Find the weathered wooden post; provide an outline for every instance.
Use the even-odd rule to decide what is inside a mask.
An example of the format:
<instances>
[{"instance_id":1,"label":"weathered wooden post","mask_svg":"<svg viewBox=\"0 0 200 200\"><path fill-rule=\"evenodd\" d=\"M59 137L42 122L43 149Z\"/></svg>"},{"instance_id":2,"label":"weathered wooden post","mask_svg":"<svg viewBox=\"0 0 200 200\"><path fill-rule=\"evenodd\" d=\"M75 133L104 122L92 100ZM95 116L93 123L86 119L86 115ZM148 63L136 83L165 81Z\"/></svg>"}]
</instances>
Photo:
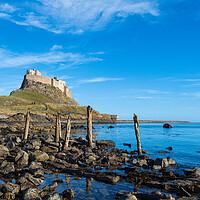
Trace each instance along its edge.
<instances>
[{"instance_id":1,"label":"weathered wooden post","mask_svg":"<svg viewBox=\"0 0 200 200\"><path fill-rule=\"evenodd\" d=\"M60 113L58 112L56 116L56 123L55 136L55 142L57 142L58 144L60 137L60 122L59 124L60 117Z\"/></svg>"},{"instance_id":2,"label":"weathered wooden post","mask_svg":"<svg viewBox=\"0 0 200 200\"><path fill-rule=\"evenodd\" d=\"M137 115L134 114L134 119L133 117L134 123L135 131L137 142L137 144L138 156L142 155L141 144L140 139L139 128L139 124Z\"/></svg>"},{"instance_id":3,"label":"weathered wooden post","mask_svg":"<svg viewBox=\"0 0 200 200\"><path fill-rule=\"evenodd\" d=\"M61 134L62 129L61 124L61 116L59 111L58 125L59 127L59 137L61 140L62 136L62 132Z\"/></svg>"},{"instance_id":4,"label":"weathered wooden post","mask_svg":"<svg viewBox=\"0 0 200 200\"><path fill-rule=\"evenodd\" d=\"M26 116L25 128L24 139L25 140L29 139L28 138L28 134L30 121L30 110L28 109Z\"/></svg>"},{"instance_id":5,"label":"weathered wooden post","mask_svg":"<svg viewBox=\"0 0 200 200\"><path fill-rule=\"evenodd\" d=\"M63 149L65 149L69 146L69 142L71 129L71 118L69 115L68 117L66 129L66 133L65 142Z\"/></svg>"},{"instance_id":6,"label":"weathered wooden post","mask_svg":"<svg viewBox=\"0 0 200 200\"><path fill-rule=\"evenodd\" d=\"M86 138L88 141L88 147L92 147L91 148L93 147L92 140L92 113L93 109L89 106L87 108L87 134Z\"/></svg>"}]
</instances>

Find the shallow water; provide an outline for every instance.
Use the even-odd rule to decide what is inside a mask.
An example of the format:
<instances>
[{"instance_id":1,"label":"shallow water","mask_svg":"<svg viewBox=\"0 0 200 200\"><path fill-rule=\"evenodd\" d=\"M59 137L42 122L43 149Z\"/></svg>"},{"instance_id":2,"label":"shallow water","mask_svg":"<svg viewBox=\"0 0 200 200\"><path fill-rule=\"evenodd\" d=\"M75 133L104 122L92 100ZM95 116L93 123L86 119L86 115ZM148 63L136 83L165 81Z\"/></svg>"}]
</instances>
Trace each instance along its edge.
<instances>
[{"instance_id":1,"label":"shallow water","mask_svg":"<svg viewBox=\"0 0 200 200\"><path fill-rule=\"evenodd\" d=\"M172 124L174 128L168 129L164 129L160 123L149 123L145 124L139 124L142 149L147 150L151 158L164 157L170 156L173 159L179 164L185 167L200 166L200 153L197 152L200 151L200 124L186 124L176 123ZM136 141L133 124L120 124L116 125L112 125L116 128L111 129L107 129L109 125L95 125L94 133L97 134L97 140L111 140L115 142L117 148L124 149L131 151L135 150L137 148ZM81 131L76 137L82 136L85 137L86 132ZM127 143L131 144L131 148L123 145L123 143ZM172 146L173 150L171 152L165 148ZM167 154L163 153L158 153L158 151L166 151L171 153Z\"/></svg>"},{"instance_id":2,"label":"shallow water","mask_svg":"<svg viewBox=\"0 0 200 200\"><path fill-rule=\"evenodd\" d=\"M40 187L41 188L47 185L50 185L53 181L58 179L66 181L62 183L58 183L58 187L54 191L60 194L65 190L68 189L73 189L76 193L74 200L81 200L85 199L90 200L114 199L115 199L115 197L116 193L121 192L121 193L130 191L134 192L134 184L125 182L120 182L116 185L110 185L93 180L85 178L79 178L72 176L64 174L56 174L52 175L46 175L46 179ZM157 191L155 189L145 188L138 188L138 192L142 192L149 193L153 191ZM176 197L176 194L172 196Z\"/></svg>"}]
</instances>

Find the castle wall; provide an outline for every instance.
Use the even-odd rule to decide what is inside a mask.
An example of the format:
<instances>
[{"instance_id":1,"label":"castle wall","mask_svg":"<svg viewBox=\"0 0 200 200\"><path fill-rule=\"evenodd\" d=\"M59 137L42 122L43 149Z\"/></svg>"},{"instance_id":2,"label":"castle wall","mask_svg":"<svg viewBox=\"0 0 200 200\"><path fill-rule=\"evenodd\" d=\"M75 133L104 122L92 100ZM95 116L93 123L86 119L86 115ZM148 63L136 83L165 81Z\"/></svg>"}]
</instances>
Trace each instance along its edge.
<instances>
[{"instance_id":1,"label":"castle wall","mask_svg":"<svg viewBox=\"0 0 200 200\"><path fill-rule=\"evenodd\" d=\"M27 70L27 74L25 75L25 79L33 81L42 83L51 85L58 88L64 93L69 96L72 97L71 90L70 92L67 86L66 88L65 81L57 80L57 79L55 76L53 79L48 77L42 76L41 77L41 73L37 70Z\"/></svg>"}]
</instances>

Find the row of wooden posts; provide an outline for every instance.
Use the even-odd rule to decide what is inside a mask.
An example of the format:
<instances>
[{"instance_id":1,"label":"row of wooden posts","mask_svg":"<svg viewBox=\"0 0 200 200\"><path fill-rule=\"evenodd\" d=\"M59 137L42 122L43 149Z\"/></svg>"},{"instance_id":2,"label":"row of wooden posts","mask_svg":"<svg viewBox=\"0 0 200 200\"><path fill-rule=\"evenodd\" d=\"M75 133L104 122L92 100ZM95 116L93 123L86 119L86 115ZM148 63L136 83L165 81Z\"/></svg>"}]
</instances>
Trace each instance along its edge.
<instances>
[{"instance_id":1,"label":"row of wooden posts","mask_svg":"<svg viewBox=\"0 0 200 200\"><path fill-rule=\"evenodd\" d=\"M93 148L92 137L92 113L93 109L89 106L87 108L87 133L86 138L88 142L88 147ZM140 139L139 128L139 124L137 115L134 114L133 120L134 122L135 132L137 143L137 149L139 157L141 154L142 156L141 144ZM61 134L61 116L59 111L56 116L56 120L55 137L55 142L59 143L60 142ZM65 142L63 148L64 149L68 148L69 147L69 143L71 128L71 117L69 114L67 121L65 138ZM30 111L29 109L26 115L25 131L24 134L24 140L27 140L28 138L29 127L30 121Z\"/></svg>"}]
</instances>

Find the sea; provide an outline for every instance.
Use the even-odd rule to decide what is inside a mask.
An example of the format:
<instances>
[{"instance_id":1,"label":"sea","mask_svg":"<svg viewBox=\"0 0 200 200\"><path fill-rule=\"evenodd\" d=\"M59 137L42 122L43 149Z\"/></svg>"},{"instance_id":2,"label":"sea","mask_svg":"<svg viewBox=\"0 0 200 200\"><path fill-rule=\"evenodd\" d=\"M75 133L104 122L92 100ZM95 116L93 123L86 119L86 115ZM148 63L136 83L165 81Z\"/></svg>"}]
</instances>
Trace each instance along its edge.
<instances>
[{"instance_id":1,"label":"sea","mask_svg":"<svg viewBox=\"0 0 200 200\"><path fill-rule=\"evenodd\" d=\"M154 159L157 158L164 158L169 157L176 161L180 169L187 169L196 166L200 167L200 124L194 123L176 123L172 124L174 128L167 129L163 128L163 124L159 123L144 123L139 125L140 131L141 144L143 149L148 151L147 155ZM93 180L89 179L76 177L64 174L48 174L44 182L40 187L51 184L53 180L62 179L65 181L62 183L58 183L58 187L56 188L55 192L61 193L65 190L69 188L73 189L76 193L75 200L86 199L91 200L114 199L117 192L122 192L134 191L134 183L120 182L115 185L110 185ZM130 151L137 149L136 143L136 139L133 124L115 124L113 128L107 128L111 125L94 125L93 133L97 135L97 140L113 140L116 144L116 148L123 149ZM86 137L86 130L77 130L74 132L72 137ZM137 190L141 192L149 193L155 190L148 188L142 187ZM127 146L124 146L124 143L131 144L131 148ZM159 153L159 151L166 151L170 153ZM172 150L165 149L168 147L172 147ZM171 194L175 197L177 195Z\"/></svg>"}]
</instances>

